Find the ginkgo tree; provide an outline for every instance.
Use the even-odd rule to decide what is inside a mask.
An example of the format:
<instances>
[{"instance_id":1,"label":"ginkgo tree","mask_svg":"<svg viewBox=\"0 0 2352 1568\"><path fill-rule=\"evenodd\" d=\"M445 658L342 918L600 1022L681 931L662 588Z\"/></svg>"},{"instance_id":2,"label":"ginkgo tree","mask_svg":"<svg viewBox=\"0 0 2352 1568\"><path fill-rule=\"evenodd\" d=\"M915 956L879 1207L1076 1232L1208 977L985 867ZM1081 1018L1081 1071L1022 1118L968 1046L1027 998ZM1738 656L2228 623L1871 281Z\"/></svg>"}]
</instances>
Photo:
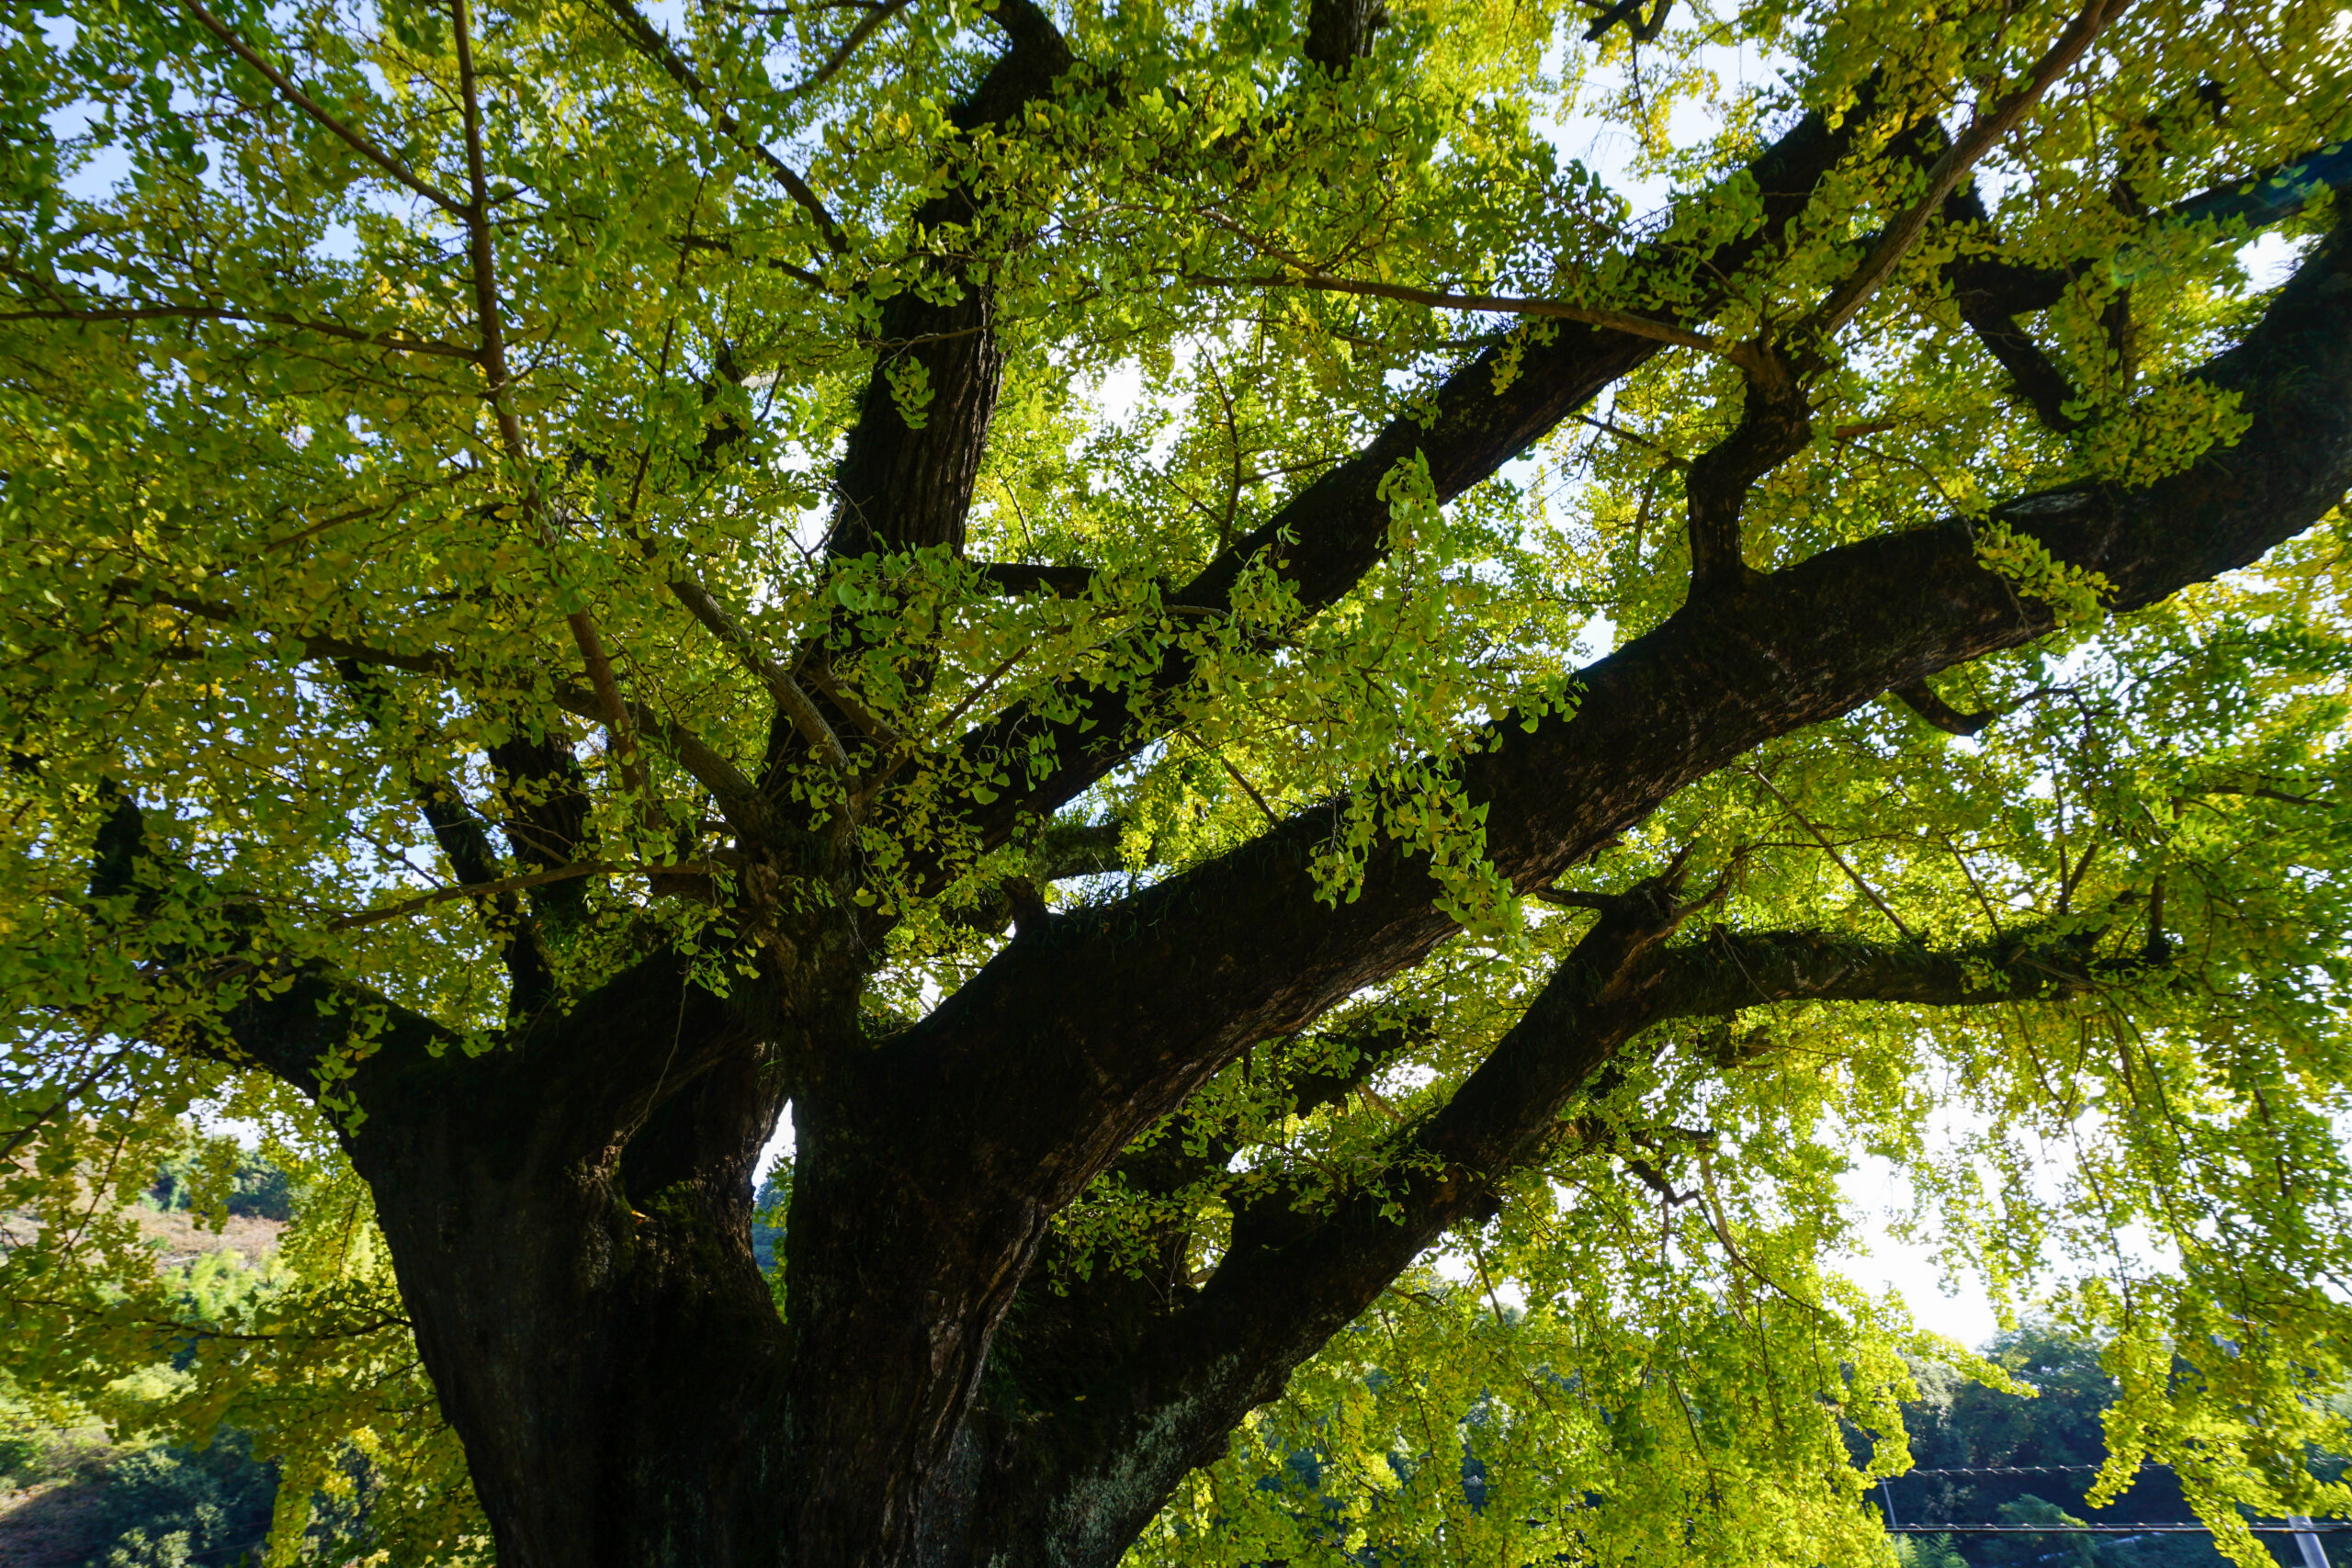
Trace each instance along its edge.
<instances>
[{"instance_id":1,"label":"ginkgo tree","mask_svg":"<svg viewBox=\"0 0 2352 1568\"><path fill-rule=\"evenodd\" d=\"M2352 1330L2346 554L2352 448L2352 250L2333 192L2352 175L2352 28L2329 2L1595 0L1076 1L14 0L7 9L0 284L1 1167L8 1364L28 1393L195 1438L232 1421L283 1467L275 1555L293 1560L314 1495L345 1493L368 1561L647 1564L1888 1562L1871 1482L1907 1463L1897 1406L1920 1356L2001 1376L1844 1278L1858 1160L1900 1174L1949 1263L2099 1339L2114 1379L2108 1489L2159 1460L2242 1561L2249 1516L2343 1509L2304 1455L2335 1443ZM275 1287L209 1318L172 1288L120 1209L196 1118L256 1123L302 1187ZM753 1179L789 1120L775 1268L753 1261Z\"/></svg>"}]
</instances>

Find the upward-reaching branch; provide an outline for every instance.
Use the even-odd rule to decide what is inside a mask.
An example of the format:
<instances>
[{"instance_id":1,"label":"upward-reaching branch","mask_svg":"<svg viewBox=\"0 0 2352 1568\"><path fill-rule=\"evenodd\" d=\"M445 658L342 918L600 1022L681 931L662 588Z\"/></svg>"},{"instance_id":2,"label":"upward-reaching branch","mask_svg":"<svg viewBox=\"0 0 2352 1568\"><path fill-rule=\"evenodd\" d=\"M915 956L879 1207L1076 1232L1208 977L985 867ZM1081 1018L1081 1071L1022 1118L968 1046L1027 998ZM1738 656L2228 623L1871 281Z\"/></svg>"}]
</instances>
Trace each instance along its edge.
<instances>
[{"instance_id":1,"label":"upward-reaching branch","mask_svg":"<svg viewBox=\"0 0 2352 1568\"><path fill-rule=\"evenodd\" d=\"M670 586L674 596L767 687L775 703L831 768L844 775L851 771L851 762L837 736L791 675L729 615L708 591L682 570L673 574Z\"/></svg>"},{"instance_id":2,"label":"upward-reaching branch","mask_svg":"<svg viewBox=\"0 0 2352 1568\"><path fill-rule=\"evenodd\" d=\"M459 885L481 886L500 881L505 874L491 843L485 824L469 808L459 790L435 770L421 769L396 754L391 760L410 774L412 793ZM486 897L496 947L510 978L509 1012L529 1011L546 998L554 978L519 899L509 891ZM391 704L390 677L381 669L346 659L335 660L336 671L371 729L386 742L398 740Z\"/></svg>"},{"instance_id":3,"label":"upward-reaching branch","mask_svg":"<svg viewBox=\"0 0 2352 1568\"><path fill-rule=\"evenodd\" d=\"M1804 378L1761 342L1751 346L1739 421L1730 434L1690 463L1685 484L1693 595L1718 592L1742 583L1749 574L1743 554L1742 519L1755 482L1804 448L1813 433Z\"/></svg>"},{"instance_id":4,"label":"upward-reaching branch","mask_svg":"<svg viewBox=\"0 0 2352 1568\"><path fill-rule=\"evenodd\" d=\"M1736 358L1747 383L1740 421L1729 435L1691 463L1687 486L1692 594L1719 592L1746 580L1740 518L1754 483L1802 450L1812 434L1806 387L1826 366L1830 341L1853 318L1917 242L1971 168L2014 128L2130 0L2091 0L2032 70L2024 85L1944 148L1927 172L1925 193L1892 222L1858 265L1802 323L1770 337L1761 337Z\"/></svg>"},{"instance_id":5,"label":"upward-reaching branch","mask_svg":"<svg viewBox=\"0 0 2352 1568\"><path fill-rule=\"evenodd\" d=\"M831 560L854 560L871 554L942 547L960 558L978 468L998 397L1003 359L993 328L993 290L967 271L969 257L950 253L930 256L931 282L893 294L881 307L878 340L884 346L869 375L835 475L836 513L827 549ZM959 135L1015 123L1023 107L1046 96L1074 63L1066 41L1035 0L1000 0L990 14L1011 44L948 118ZM975 235L979 228L984 194L957 182L922 204L910 218L911 231L926 236ZM788 704L768 746L770 770L804 745L824 746ZM825 698L841 719L875 735L877 725L855 702L830 690ZM910 423L900 395L901 384L922 388L925 407ZM808 666L816 672L825 661L821 654Z\"/></svg>"},{"instance_id":6,"label":"upward-reaching branch","mask_svg":"<svg viewBox=\"0 0 2352 1568\"><path fill-rule=\"evenodd\" d=\"M1978 161L2015 128L2114 18L2126 9L2131 0L2091 0L2032 68L2022 86L1988 112L1981 113L1928 168L1926 191L1888 227L1858 267L1835 288L1796 335L1821 342L1834 336L1865 303L1915 244L1954 188Z\"/></svg>"},{"instance_id":7,"label":"upward-reaching branch","mask_svg":"<svg viewBox=\"0 0 2352 1568\"><path fill-rule=\"evenodd\" d=\"M868 552L944 546L959 556L987 429L994 412L1003 359L992 328L993 291L967 276L966 258L948 254L930 262L944 287L903 289L883 303L878 338L885 344L906 344L878 360L870 375L837 472L838 514L831 545L832 557L853 559ZM1012 43L950 118L961 134L1012 123L1022 107L1045 96L1074 63L1064 39L1034 0L1001 0L991 14ZM915 231L974 233L981 212L982 194L958 183L924 203L911 218ZM919 424L907 422L897 387L918 378L930 395Z\"/></svg>"},{"instance_id":8,"label":"upward-reaching branch","mask_svg":"<svg viewBox=\"0 0 2352 1568\"><path fill-rule=\"evenodd\" d=\"M478 78L474 61L468 0L451 0L469 184L469 200L458 212L468 232L469 267L481 339L481 361L489 384L484 394L493 412L503 452L524 493L526 519L546 551L551 570L560 571L560 548L548 513L547 502L514 400L498 277L495 236L491 220ZM583 608L569 612L565 617L608 728L621 776L641 803L650 807L654 795L617 681L594 617Z\"/></svg>"}]
</instances>

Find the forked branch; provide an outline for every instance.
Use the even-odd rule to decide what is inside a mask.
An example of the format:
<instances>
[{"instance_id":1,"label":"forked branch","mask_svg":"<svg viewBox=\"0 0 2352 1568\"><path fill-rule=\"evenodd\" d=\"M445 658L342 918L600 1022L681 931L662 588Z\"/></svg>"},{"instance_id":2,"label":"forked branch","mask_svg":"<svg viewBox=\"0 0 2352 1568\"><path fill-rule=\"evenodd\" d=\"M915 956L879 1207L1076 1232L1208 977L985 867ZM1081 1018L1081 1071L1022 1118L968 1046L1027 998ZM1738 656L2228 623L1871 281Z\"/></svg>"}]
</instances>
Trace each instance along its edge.
<instances>
[{"instance_id":1,"label":"forked branch","mask_svg":"<svg viewBox=\"0 0 2352 1568\"><path fill-rule=\"evenodd\" d=\"M1901 258L1915 246L1928 223L1970 169L2017 126L2107 27L2128 7L2132 0L2091 0L2030 70L2024 84L1988 113L1981 113L1928 168L1925 192L1886 229L1860 264L1818 306L1794 341L1825 341L1835 336L1886 279Z\"/></svg>"}]
</instances>

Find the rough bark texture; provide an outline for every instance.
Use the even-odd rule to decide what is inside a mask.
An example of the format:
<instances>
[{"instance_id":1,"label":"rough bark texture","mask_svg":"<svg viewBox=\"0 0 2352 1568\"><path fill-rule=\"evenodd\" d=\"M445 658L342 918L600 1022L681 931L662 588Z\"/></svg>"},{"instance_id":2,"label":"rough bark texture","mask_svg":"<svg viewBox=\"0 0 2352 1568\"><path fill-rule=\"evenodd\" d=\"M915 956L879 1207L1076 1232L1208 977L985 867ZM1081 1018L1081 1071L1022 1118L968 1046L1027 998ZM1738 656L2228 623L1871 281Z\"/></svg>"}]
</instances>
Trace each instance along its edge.
<instances>
[{"instance_id":1,"label":"rough bark texture","mask_svg":"<svg viewBox=\"0 0 2352 1568\"><path fill-rule=\"evenodd\" d=\"M1051 1216L1240 1052L1306 1029L1339 1000L1417 962L1451 931L1425 863L1395 847L1376 853L1353 900L1319 901L1309 869L1329 821L1315 812L1120 902L1067 917L1027 907L1015 936L973 981L917 1025L869 1040L856 1005L876 952L844 918L777 914L765 968L723 1000L695 984L685 960L655 952L571 1012L518 1015L506 1048L470 1058L400 1009L308 972L232 1020L237 1049L312 1091L356 1010L386 1021L340 1088L366 1111L347 1146L374 1191L426 1362L466 1450L506 1568L1112 1564L1183 1474L1447 1226L1486 1212L1505 1172L1541 1151L1590 1077L1652 1023L1793 997L1958 1004L2082 989L2100 977L2064 943L1967 955L1875 949L1803 933L1679 937L1687 909L1666 883L1610 902L1530 1010L1443 1110L1397 1136L1414 1162L1395 1217L1366 1196L1310 1214L1272 1200L1245 1210L1216 1273L1199 1288L1171 1274L1147 1295L1115 1280L1059 1304L1026 1291ZM1961 522L1866 539L1768 576L1738 568L1736 492L1791 442L1778 426L1722 460L1714 570L1681 613L1584 672L1581 704L1464 764L1495 863L1521 889L1540 888L1690 784L1758 746L2051 629L2051 613L1984 568ZM2251 336L2207 369L2254 419L2242 441L2140 492L2079 487L2011 501L1996 514L2067 563L2104 573L2126 609L2247 562L2315 521L2352 484L2352 249L2341 232L2316 252ZM1439 392L1433 422L1393 425L1180 591L1188 603L1224 604L1245 562L1272 548L1308 610L1335 601L1377 559L1387 516L1374 490L1400 454L1424 449L1441 496L1460 494L1657 348L1649 341L1575 326L1532 351L1503 394L1482 358ZM942 306L893 300L888 328L926 367L936 397L924 429L908 428L877 374L842 466L840 549L958 542L999 376L983 287ZM789 1099L800 1150L786 1239L789 1302L780 1323L747 1245L752 1166ZM1844 143L1808 119L1757 162L1765 224L1707 259L1717 276L1765 256ZM1151 738L1108 692L1121 722L1063 742L1061 770L977 822L994 839L1063 802ZM973 125L1050 87L1069 56L1034 15L1009 11L1015 45L961 114ZM542 791L505 826L530 858L561 859L582 831L572 796ZM745 832L746 886L836 874L826 845ZM1377 7L1344 2L1310 17L1306 52L1329 65L1360 53ZM564 760L516 751L501 769L560 780ZM1302 1100L1346 1090L1342 1075L1293 1084ZM1172 698L1190 671L1170 653L1156 683ZM1184 1180L1146 1154L1130 1156L1141 1179ZM978 745L1006 744L1030 721L1012 715ZM969 218L969 196L949 193L934 217Z\"/></svg>"},{"instance_id":2,"label":"rough bark texture","mask_svg":"<svg viewBox=\"0 0 2352 1568\"><path fill-rule=\"evenodd\" d=\"M1002 369L1002 354L994 338L990 289L967 276L953 249L932 259L934 274L951 282L952 299L935 304L910 288L884 302L880 334L883 363L901 379L932 394L917 426L907 423L891 378L878 371L869 378L836 479L839 510L831 547L839 557L944 545L962 554L966 520ZM1048 19L1026 0L1003 0L997 13L1012 43L989 73L951 118L961 131L993 126L1047 92L1072 63L1067 48ZM966 235L982 215L970 192L958 185L920 207L912 220L920 232Z\"/></svg>"}]
</instances>

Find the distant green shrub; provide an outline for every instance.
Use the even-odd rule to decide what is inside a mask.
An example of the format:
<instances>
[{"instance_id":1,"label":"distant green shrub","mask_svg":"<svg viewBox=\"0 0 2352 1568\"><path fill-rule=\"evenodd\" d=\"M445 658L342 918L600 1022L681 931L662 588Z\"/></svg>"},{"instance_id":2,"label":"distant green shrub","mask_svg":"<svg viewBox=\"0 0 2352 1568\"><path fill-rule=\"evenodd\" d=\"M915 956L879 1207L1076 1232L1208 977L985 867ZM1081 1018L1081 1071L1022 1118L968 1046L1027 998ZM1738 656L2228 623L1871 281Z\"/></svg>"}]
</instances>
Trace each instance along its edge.
<instances>
[{"instance_id":1,"label":"distant green shrub","mask_svg":"<svg viewBox=\"0 0 2352 1568\"><path fill-rule=\"evenodd\" d=\"M99 1509L104 1542L83 1560L81 1568L220 1568L259 1560L271 1518L277 1484L276 1466L253 1460L245 1435L224 1428L209 1448L201 1450L161 1447L137 1451L113 1464L106 1474Z\"/></svg>"},{"instance_id":2,"label":"distant green shrub","mask_svg":"<svg viewBox=\"0 0 2352 1568\"><path fill-rule=\"evenodd\" d=\"M1969 1564L1955 1548L1950 1535L1939 1534L1932 1536L1896 1536L1894 1541L1897 1562L1901 1568L1969 1568Z\"/></svg>"},{"instance_id":3,"label":"distant green shrub","mask_svg":"<svg viewBox=\"0 0 2352 1568\"><path fill-rule=\"evenodd\" d=\"M283 1221L291 1219L295 1194L288 1174L257 1155L238 1150L224 1202L230 1214ZM167 1212L190 1210L206 1185L199 1178L199 1165L219 1157L202 1145L193 1144L164 1161L146 1194L153 1207Z\"/></svg>"}]
</instances>

